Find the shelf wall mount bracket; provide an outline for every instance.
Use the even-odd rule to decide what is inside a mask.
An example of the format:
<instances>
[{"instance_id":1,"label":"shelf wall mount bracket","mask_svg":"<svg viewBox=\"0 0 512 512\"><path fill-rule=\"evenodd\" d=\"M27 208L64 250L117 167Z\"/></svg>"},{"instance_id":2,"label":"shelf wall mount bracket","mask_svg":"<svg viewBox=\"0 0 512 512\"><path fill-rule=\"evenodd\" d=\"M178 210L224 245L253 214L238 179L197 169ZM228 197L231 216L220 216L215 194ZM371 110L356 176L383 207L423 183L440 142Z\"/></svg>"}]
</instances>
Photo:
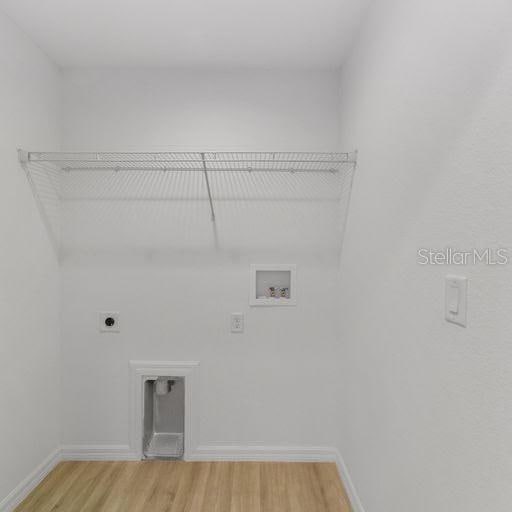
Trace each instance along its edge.
<instances>
[{"instance_id":1,"label":"shelf wall mount bracket","mask_svg":"<svg viewBox=\"0 0 512 512\"><path fill-rule=\"evenodd\" d=\"M60 259L59 241L53 230L43 202L38 194L37 187L29 168L30 158L30 152L22 149L18 149L18 160L25 174L38 209L43 223L49 236L50 242L57 258Z\"/></svg>"},{"instance_id":2,"label":"shelf wall mount bracket","mask_svg":"<svg viewBox=\"0 0 512 512\"><path fill-rule=\"evenodd\" d=\"M201 155L204 175L209 201L211 213L211 221L214 222L216 220L214 207L209 178L208 173L208 171L205 158L205 154L204 151Z\"/></svg>"}]
</instances>

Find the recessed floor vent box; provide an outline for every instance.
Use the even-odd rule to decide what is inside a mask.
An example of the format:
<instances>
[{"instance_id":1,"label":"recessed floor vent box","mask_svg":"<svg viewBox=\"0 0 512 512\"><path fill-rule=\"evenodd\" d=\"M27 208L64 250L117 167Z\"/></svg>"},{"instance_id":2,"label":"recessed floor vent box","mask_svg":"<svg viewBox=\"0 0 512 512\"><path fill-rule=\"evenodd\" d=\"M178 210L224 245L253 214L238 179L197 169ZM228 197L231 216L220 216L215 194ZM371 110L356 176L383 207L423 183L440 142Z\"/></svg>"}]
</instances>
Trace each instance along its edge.
<instances>
[{"instance_id":1,"label":"recessed floor vent box","mask_svg":"<svg viewBox=\"0 0 512 512\"><path fill-rule=\"evenodd\" d=\"M250 298L249 302L251 306L295 306L297 302L296 265L292 264L255 264L251 265L250 278Z\"/></svg>"},{"instance_id":2,"label":"recessed floor vent box","mask_svg":"<svg viewBox=\"0 0 512 512\"><path fill-rule=\"evenodd\" d=\"M166 458L179 459L183 457L184 449L185 388L183 377L170 377L166 376L148 379L144 381L143 453L145 458Z\"/></svg>"}]
</instances>

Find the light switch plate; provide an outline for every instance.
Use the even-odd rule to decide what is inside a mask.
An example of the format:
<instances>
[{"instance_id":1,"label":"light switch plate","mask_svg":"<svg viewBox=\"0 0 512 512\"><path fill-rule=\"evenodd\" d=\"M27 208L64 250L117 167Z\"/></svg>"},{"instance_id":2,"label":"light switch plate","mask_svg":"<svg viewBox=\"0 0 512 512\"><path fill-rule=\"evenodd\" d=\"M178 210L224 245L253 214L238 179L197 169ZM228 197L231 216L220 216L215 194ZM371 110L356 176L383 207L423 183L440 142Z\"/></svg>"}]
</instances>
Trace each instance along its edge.
<instances>
[{"instance_id":1,"label":"light switch plate","mask_svg":"<svg viewBox=\"0 0 512 512\"><path fill-rule=\"evenodd\" d=\"M100 332L105 332L120 333L120 327L119 312L98 312L99 322L99 328Z\"/></svg>"},{"instance_id":2,"label":"light switch plate","mask_svg":"<svg viewBox=\"0 0 512 512\"><path fill-rule=\"evenodd\" d=\"M462 276L447 275L445 281L445 317L447 321L464 327L467 327L467 278Z\"/></svg>"},{"instance_id":3,"label":"light switch plate","mask_svg":"<svg viewBox=\"0 0 512 512\"><path fill-rule=\"evenodd\" d=\"M234 333L242 333L244 330L244 314L242 313L231 313L231 332Z\"/></svg>"}]
</instances>

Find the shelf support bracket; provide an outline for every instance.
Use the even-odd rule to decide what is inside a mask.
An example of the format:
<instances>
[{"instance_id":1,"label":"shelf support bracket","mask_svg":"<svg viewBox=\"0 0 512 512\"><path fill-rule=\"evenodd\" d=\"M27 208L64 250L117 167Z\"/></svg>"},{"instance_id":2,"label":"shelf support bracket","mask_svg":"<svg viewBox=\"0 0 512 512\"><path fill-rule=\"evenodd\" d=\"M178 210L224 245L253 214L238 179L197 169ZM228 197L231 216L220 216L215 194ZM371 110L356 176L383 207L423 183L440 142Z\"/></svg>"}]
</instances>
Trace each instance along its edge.
<instances>
[{"instance_id":1,"label":"shelf support bracket","mask_svg":"<svg viewBox=\"0 0 512 512\"><path fill-rule=\"evenodd\" d=\"M201 153L201 154L203 169L204 176L207 189L210 206L211 212L211 218L212 222L215 222L215 214L213 202L210 185L207 169L205 157L205 153Z\"/></svg>"},{"instance_id":2,"label":"shelf support bracket","mask_svg":"<svg viewBox=\"0 0 512 512\"><path fill-rule=\"evenodd\" d=\"M29 168L30 156L29 152L18 148L18 160L25 174L38 209L43 223L45 227L56 256L58 260L60 259L59 243L58 239L52 227L51 223L39 194L31 172Z\"/></svg>"},{"instance_id":3,"label":"shelf support bracket","mask_svg":"<svg viewBox=\"0 0 512 512\"><path fill-rule=\"evenodd\" d=\"M25 165L23 164L28 164L29 160L29 152L21 149L18 149L18 159L20 163L20 164Z\"/></svg>"}]
</instances>

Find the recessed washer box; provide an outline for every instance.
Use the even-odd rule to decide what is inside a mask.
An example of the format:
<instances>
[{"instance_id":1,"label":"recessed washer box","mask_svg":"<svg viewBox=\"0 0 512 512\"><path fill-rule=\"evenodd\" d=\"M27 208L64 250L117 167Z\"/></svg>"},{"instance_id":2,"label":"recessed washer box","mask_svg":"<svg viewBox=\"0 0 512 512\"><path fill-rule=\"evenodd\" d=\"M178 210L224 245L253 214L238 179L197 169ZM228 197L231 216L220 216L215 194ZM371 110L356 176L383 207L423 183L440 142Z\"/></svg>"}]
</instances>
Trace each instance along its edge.
<instances>
[{"instance_id":1,"label":"recessed washer box","mask_svg":"<svg viewBox=\"0 0 512 512\"><path fill-rule=\"evenodd\" d=\"M252 306L295 306L297 302L296 264L252 264L250 272L250 297L249 304Z\"/></svg>"}]
</instances>

